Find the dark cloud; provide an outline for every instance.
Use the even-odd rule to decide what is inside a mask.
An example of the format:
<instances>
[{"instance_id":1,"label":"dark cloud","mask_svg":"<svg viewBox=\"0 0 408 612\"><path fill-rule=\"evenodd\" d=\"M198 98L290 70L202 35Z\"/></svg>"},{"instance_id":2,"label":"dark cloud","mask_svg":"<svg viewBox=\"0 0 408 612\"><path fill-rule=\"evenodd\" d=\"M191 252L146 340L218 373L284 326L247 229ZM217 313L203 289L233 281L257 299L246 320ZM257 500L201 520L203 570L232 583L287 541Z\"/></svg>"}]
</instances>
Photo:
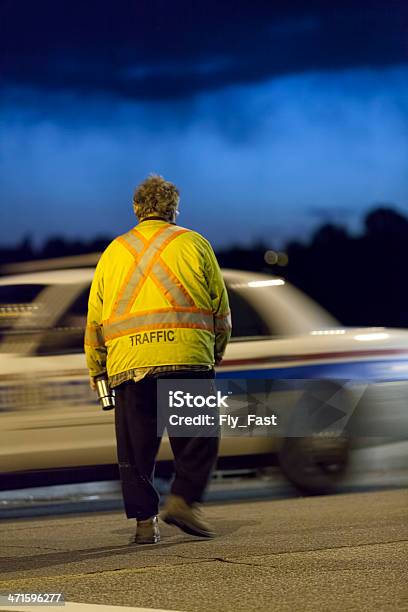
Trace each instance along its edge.
<instances>
[{"instance_id":1,"label":"dark cloud","mask_svg":"<svg viewBox=\"0 0 408 612\"><path fill-rule=\"evenodd\" d=\"M135 99L184 97L196 92L214 89L224 85L259 81L278 75L309 70L396 65L408 61L406 41L407 4L393 0L352 1L342 0L299 1L243 0L182 0L171 2L167 0L38 0L2 0L1 9L3 60L2 72L4 85L84 92L108 92Z\"/></svg>"}]
</instances>

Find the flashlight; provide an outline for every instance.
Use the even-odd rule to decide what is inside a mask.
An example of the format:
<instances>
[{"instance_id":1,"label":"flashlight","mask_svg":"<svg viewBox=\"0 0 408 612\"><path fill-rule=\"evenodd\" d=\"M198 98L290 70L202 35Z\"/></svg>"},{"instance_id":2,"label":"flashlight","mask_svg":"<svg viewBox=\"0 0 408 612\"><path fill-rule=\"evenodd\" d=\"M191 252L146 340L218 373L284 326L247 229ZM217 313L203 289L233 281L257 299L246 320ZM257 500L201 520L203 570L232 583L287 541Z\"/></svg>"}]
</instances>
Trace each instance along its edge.
<instances>
[{"instance_id":1,"label":"flashlight","mask_svg":"<svg viewBox=\"0 0 408 612\"><path fill-rule=\"evenodd\" d=\"M105 374L95 377L96 390L99 401L103 410L112 410L115 406L115 402L114 391L110 388L107 376Z\"/></svg>"}]
</instances>

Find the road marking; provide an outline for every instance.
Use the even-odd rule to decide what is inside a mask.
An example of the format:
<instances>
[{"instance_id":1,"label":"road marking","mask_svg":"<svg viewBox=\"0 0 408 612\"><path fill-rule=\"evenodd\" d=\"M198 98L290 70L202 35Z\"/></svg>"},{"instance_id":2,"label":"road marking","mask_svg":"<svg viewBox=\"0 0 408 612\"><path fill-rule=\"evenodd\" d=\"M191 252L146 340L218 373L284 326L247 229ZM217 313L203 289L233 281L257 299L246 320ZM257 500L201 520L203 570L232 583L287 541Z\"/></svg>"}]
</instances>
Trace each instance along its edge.
<instances>
[{"instance_id":1,"label":"road marking","mask_svg":"<svg viewBox=\"0 0 408 612\"><path fill-rule=\"evenodd\" d=\"M121 606L116 606L109 604L90 604L70 602L66 602L65 605L59 605L55 606L51 605L47 605L43 606L39 605L33 606L34 605L26 606L13 605L9 607L1 607L0 612L35 612L35 610L41 610L51 612L121 612L178 612L174 610L170 611L171 610Z\"/></svg>"}]
</instances>

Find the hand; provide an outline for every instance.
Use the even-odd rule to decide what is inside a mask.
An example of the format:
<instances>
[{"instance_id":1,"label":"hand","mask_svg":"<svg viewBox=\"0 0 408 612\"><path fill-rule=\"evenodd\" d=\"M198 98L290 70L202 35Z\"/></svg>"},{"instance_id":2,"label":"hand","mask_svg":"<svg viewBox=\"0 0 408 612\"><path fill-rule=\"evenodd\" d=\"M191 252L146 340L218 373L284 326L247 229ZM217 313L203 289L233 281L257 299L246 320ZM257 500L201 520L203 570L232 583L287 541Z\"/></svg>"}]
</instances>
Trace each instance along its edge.
<instances>
[{"instance_id":1,"label":"hand","mask_svg":"<svg viewBox=\"0 0 408 612\"><path fill-rule=\"evenodd\" d=\"M90 387L92 391L96 391L96 384L94 379L95 378L90 375L89 377L89 381Z\"/></svg>"},{"instance_id":2,"label":"hand","mask_svg":"<svg viewBox=\"0 0 408 612\"><path fill-rule=\"evenodd\" d=\"M221 363L223 359L223 357L221 356L217 356L219 357L215 357L215 366L219 366Z\"/></svg>"}]
</instances>

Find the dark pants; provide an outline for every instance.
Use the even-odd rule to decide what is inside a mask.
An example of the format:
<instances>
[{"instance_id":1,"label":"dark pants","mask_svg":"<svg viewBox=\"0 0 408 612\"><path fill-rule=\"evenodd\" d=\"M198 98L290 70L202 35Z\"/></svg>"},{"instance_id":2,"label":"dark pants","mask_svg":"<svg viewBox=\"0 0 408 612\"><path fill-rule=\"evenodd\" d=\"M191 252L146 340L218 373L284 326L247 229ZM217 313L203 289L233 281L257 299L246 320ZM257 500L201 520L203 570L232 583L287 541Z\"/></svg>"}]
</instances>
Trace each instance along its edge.
<instances>
[{"instance_id":1,"label":"dark pants","mask_svg":"<svg viewBox=\"0 0 408 612\"><path fill-rule=\"evenodd\" d=\"M115 388L115 416L118 462L126 514L128 518L146 519L158 513L159 496L153 484L155 461L162 438L157 429L157 378L147 377L138 382L128 381ZM171 488L171 492L184 498L188 504L201 501L216 461L219 443L218 437L169 437L171 447L175 460L175 477ZM205 372L184 371L161 374L159 378L214 378L214 371Z\"/></svg>"}]
</instances>

